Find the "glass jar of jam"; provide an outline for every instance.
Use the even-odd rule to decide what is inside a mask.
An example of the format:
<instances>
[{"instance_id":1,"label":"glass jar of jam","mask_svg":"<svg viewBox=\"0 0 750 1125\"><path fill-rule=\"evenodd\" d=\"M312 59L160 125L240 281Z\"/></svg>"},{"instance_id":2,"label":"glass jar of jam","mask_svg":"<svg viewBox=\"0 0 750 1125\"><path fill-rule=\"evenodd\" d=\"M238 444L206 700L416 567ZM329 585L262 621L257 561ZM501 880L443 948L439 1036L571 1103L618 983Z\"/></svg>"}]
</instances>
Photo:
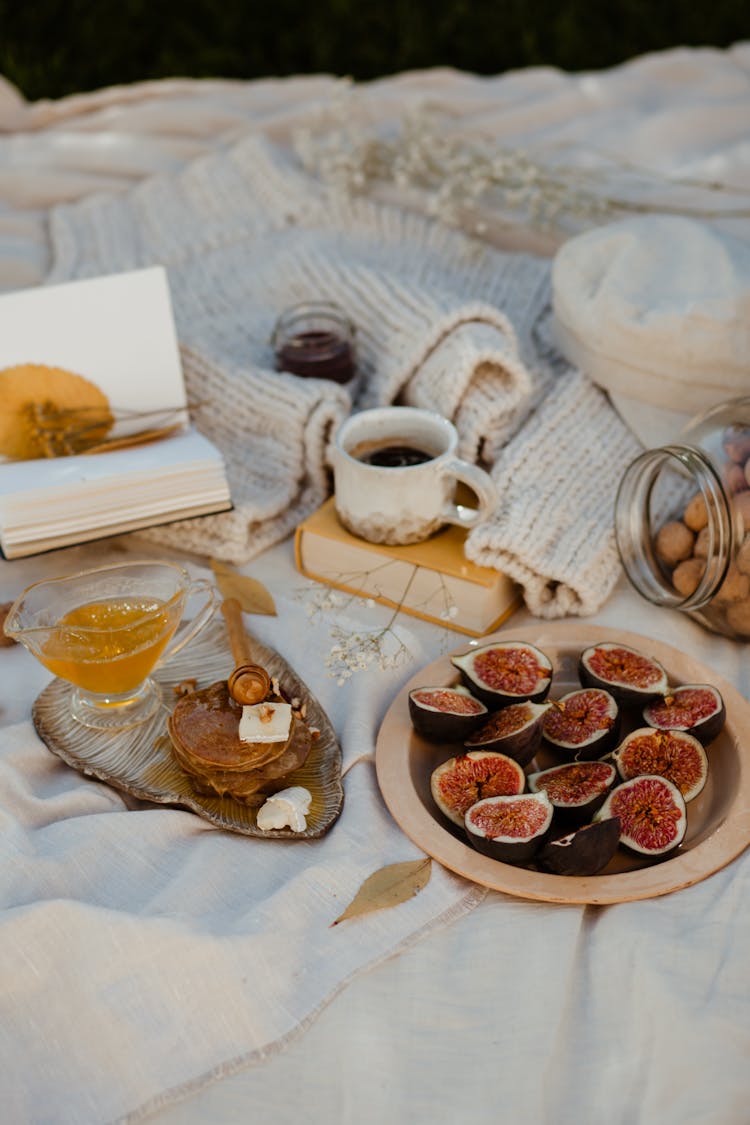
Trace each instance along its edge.
<instances>
[{"instance_id":1,"label":"glass jar of jam","mask_svg":"<svg viewBox=\"0 0 750 1125\"><path fill-rule=\"evenodd\" d=\"M743 397L714 406L691 421L676 443L643 452L626 468L620 483L615 506L615 532L619 553L627 577L638 592L654 604L681 609L712 630L737 639L750 639L750 397Z\"/></svg>"},{"instance_id":2,"label":"glass jar of jam","mask_svg":"<svg viewBox=\"0 0 750 1125\"><path fill-rule=\"evenodd\" d=\"M355 328L342 309L336 303L321 300L299 303L282 312L273 330L272 339L277 370L289 372L298 376L327 379L342 384L349 384L357 374L354 345Z\"/></svg>"}]
</instances>

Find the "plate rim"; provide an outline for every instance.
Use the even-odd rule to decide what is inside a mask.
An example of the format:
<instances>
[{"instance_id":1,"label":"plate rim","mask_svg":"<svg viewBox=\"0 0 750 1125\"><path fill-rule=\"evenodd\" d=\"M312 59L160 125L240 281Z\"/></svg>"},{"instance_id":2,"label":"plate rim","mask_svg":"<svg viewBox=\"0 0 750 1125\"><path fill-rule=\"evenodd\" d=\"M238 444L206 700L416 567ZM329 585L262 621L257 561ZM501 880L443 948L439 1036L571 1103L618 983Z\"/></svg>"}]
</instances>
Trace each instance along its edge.
<instances>
[{"instance_id":1,"label":"plate rim","mask_svg":"<svg viewBox=\"0 0 750 1125\"><path fill-rule=\"evenodd\" d=\"M448 673L455 679L455 670L450 663L450 656L498 640L514 640L534 644L544 651L545 645L581 647L605 641L616 641L647 651L668 668L676 658L701 670L701 681L713 684L722 693L727 711L726 727L739 750L743 744L736 731L738 716L745 715L745 725L750 729L750 704L734 685L698 660L666 643L628 630L565 621L511 626L450 650L416 672L394 697L377 732L375 759L377 780L386 806L400 828L418 846L448 869L478 884L525 899L566 904L602 905L658 897L696 884L732 862L750 845L750 769L738 753L739 781L728 812L712 832L693 847L661 863L626 872L591 876L565 876L532 871L486 857L452 835L426 808L411 782L408 753L392 740L412 731L408 716L407 692L425 682L442 683Z\"/></svg>"}]
</instances>

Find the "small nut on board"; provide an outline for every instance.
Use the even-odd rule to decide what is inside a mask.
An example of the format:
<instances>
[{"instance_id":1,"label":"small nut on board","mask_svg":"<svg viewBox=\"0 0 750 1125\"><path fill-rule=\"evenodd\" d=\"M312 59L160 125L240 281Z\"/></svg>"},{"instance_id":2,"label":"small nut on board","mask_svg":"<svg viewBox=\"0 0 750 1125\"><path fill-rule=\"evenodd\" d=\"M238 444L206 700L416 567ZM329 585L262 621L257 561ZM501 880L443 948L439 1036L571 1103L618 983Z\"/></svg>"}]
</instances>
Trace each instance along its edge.
<instances>
[{"instance_id":1,"label":"small nut on board","mask_svg":"<svg viewBox=\"0 0 750 1125\"><path fill-rule=\"evenodd\" d=\"M6 635L3 629L5 621L12 606L12 602L0 604L0 647L9 647L13 646L17 643L15 639Z\"/></svg>"},{"instance_id":2,"label":"small nut on board","mask_svg":"<svg viewBox=\"0 0 750 1125\"><path fill-rule=\"evenodd\" d=\"M173 689L174 694L179 697L190 694L197 689L197 678L190 678L182 681L174 686Z\"/></svg>"}]
</instances>

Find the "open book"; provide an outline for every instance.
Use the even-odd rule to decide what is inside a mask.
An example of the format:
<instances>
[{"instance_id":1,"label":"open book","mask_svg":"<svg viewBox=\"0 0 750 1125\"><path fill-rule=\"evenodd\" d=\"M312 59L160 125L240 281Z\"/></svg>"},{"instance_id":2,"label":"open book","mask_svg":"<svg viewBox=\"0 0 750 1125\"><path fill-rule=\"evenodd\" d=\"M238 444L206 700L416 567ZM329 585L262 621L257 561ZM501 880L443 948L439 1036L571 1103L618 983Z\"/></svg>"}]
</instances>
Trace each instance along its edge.
<instances>
[{"instance_id":1,"label":"open book","mask_svg":"<svg viewBox=\"0 0 750 1125\"><path fill-rule=\"evenodd\" d=\"M0 548L8 559L230 508L231 499L222 456L213 444L191 426L166 274L160 267L0 295Z\"/></svg>"}]
</instances>

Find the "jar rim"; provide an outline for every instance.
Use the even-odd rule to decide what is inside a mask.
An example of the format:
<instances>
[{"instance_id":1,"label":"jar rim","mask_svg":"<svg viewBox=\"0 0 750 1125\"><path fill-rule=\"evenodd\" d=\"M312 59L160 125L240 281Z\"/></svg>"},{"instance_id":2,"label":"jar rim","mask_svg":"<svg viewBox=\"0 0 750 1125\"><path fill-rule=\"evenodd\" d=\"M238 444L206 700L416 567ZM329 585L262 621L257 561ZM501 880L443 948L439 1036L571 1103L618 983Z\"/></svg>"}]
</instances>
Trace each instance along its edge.
<instances>
[{"instance_id":1,"label":"jar rim","mask_svg":"<svg viewBox=\"0 0 750 1125\"><path fill-rule=\"evenodd\" d=\"M356 327L344 309L334 301L325 299L311 299L293 304L284 309L277 318L271 333L271 343L274 348L278 348L280 338L285 334L289 334L300 322L310 318L327 318L339 328L344 331L349 340L353 340L356 333Z\"/></svg>"}]
</instances>

